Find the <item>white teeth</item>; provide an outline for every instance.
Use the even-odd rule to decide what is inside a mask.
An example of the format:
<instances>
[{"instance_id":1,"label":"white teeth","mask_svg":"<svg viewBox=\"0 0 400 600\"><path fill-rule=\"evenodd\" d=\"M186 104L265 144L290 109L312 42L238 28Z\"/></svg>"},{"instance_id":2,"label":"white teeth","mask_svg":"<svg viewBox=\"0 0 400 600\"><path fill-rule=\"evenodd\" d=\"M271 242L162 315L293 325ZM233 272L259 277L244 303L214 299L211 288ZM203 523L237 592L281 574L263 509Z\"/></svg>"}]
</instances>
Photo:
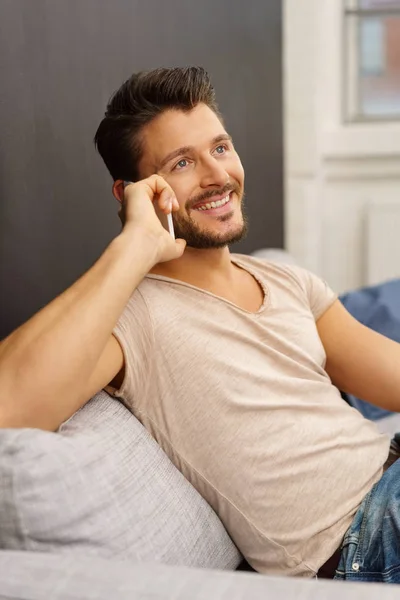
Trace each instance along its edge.
<instances>
[{"instance_id":1,"label":"white teeth","mask_svg":"<svg viewBox=\"0 0 400 600\"><path fill-rule=\"evenodd\" d=\"M227 196L220 200L215 202L207 203L206 204L196 208L195 210L208 210L212 208L215 208L223 206L229 201L230 197L229 193Z\"/></svg>"}]
</instances>

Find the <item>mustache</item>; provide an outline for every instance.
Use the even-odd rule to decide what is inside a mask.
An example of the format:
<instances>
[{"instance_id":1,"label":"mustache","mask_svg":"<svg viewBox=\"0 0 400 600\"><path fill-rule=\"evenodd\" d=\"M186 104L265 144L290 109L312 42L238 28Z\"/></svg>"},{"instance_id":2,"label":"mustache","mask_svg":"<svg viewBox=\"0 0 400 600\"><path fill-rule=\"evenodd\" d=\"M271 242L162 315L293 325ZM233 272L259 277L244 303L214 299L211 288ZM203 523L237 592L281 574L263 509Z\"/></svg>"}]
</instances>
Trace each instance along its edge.
<instances>
[{"instance_id":1,"label":"mustache","mask_svg":"<svg viewBox=\"0 0 400 600\"><path fill-rule=\"evenodd\" d=\"M191 208L196 205L204 201L219 195L225 195L229 193L234 192L240 195L240 188L239 184L235 183L227 183L223 188L217 189L209 190L195 197L190 199L187 204L187 208Z\"/></svg>"}]
</instances>

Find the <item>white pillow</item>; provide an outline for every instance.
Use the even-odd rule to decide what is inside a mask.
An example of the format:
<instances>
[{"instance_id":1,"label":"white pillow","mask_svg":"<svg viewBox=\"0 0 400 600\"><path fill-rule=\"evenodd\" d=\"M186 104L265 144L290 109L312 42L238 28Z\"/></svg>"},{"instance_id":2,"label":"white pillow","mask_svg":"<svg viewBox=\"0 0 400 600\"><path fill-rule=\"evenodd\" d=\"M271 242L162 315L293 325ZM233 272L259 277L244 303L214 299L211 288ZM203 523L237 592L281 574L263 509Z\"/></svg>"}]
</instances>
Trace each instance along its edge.
<instances>
[{"instance_id":1,"label":"white pillow","mask_svg":"<svg viewBox=\"0 0 400 600\"><path fill-rule=\"evenodd\" d=\"M216 514L178 470L140 423L120 402L101 392L79 411L55 433L32 429L0 429L0 548L91 555L138 561L155 561L169 564L228 569L236 569L241 557Z\"/></svg>"}]
</instances>

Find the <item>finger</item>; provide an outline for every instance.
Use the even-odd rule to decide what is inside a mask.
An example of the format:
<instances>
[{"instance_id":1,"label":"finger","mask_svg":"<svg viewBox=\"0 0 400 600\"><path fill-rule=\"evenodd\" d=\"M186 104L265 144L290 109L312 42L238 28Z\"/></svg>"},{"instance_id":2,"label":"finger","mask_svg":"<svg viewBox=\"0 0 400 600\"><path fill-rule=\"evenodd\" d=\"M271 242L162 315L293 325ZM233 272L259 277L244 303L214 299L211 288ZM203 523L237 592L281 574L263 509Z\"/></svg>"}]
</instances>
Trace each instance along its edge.
<instances>
[{"instance_id":1,"label":"finger","mask_svg":"<svg viewBox=\"0 0 400 600\"><path fill-rule=\"evenodd\" d=\"M134 183L130 181L123 181L123 198L126 199L126 191L131 188L129 187L134 185Z\"/></svg>"},{"instance_id":2,"label":"finger","mask_svg":"<svg viewBox=\"0 0 400 600\"><path fill-rule=\"evenodd\" d=\"M169 187L165 188L164 188L163 192L159 195L158 200L157 200L160 207L166 214L170 213L172 211L174 196L172 195Z\"/></svg>"},{"instance_id":3,"label":"finger","mask_svg":"<svg viewBox=\"0 0 400 600\"><path fill-rule=\"evenodd\" d=\"M180 238L179 238L175 240L176 248L180 256L183 254L187 244L185 240Z\"/></svg>"},{"instance_id":4,"label":"finger","mask_svg":"<svg viewBox=\"0 0 400 600\"><path fill-rule=\"evenodd\" d=\"M161 195L165 189L169 190L171 196L174 196L174 192L167 182L160 175L154 175L143 181L143 184L147 185L148 188L150 188L152 199L156 194Z\"/></svg>"}]
</instances>

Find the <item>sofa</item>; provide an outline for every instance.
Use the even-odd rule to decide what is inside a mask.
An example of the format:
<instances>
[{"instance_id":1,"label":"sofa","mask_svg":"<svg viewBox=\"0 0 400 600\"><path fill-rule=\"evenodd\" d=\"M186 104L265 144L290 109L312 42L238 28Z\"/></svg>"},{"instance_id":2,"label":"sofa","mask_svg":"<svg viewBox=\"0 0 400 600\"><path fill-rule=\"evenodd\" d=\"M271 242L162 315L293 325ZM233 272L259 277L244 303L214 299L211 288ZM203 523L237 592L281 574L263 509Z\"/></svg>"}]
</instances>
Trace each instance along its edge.
<instances>
[{"instance_id":1,"label":"sofa","mask_svg":"<svg viewBox=\"0 0 400 600\"><path fill-rule=\"evenodd\" d=\"M140 423L121 403L102 390L54 433L33 429L0 429L0 598L32 600L120 599L141 600L191 599L234 600L241 598L288 599L338 598L338 585L342 599L388 597L390 592L384 585L378 592L375 585L361 585L322 580L309 581L273 577L237 570L249 569L216 514L176 468Z\"/></svg>"}]
</instances>

